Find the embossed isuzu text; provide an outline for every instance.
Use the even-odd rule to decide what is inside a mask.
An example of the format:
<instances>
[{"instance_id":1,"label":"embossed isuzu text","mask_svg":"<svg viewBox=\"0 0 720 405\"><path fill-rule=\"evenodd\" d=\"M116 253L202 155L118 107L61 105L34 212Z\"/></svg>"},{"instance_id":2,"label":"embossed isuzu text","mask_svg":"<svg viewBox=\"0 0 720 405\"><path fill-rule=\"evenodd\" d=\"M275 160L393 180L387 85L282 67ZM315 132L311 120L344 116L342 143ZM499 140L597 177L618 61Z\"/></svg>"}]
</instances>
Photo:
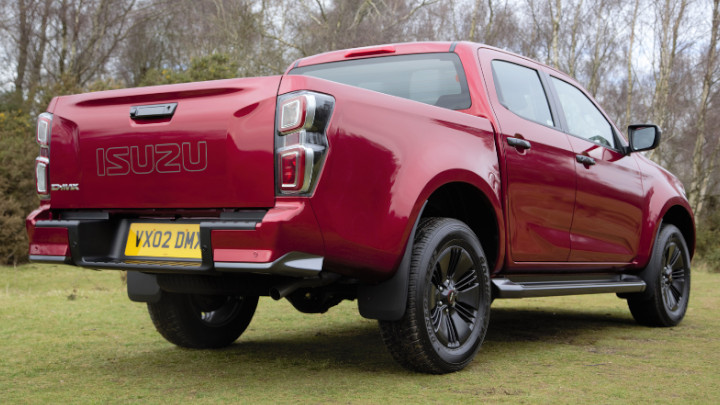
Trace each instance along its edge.
<instances>
[{"instance_id":1,"label":"embossed isuzu text","mask_svg":"<svg viewBox=\"0 0 720 405\"><path fill-rule=\"evenodd\" d=\"M155 144L139 146L127 146L96 149L97 176L119 176L131 174L170 173L191 172L201 172L207 169L207 141Z\"/></svg>"}]
</instances>

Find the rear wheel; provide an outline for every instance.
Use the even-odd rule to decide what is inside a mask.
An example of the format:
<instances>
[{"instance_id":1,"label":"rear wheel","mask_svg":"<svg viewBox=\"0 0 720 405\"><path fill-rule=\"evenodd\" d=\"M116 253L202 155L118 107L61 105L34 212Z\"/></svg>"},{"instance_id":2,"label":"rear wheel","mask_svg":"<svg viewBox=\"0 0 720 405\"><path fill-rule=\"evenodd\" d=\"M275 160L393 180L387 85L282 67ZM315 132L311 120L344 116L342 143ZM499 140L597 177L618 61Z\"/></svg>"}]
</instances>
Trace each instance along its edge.
<instances>
[{"instance_id":1,"label":"rear wheel","mask_svg":"<svg viewBox=\"0 0 720 405\"><path fill-rule=\"evenodd\" d=\"M258 297L254 296L245 297L171 293L163 291L160 301L156 303L148 303L148 310L151 318L157 330L166 340L181 347L194 348L218 348L230 345L244 332L253 317L258 301Z\"/></svg>"},{"instance_id":2,"label":"rear wheel","mask_svg":"<svg viewBox=\"0 0 720 405\"><path fill-rule=\"evenodd\" d=\"M433 218L421 223L416 236L412 255L406 312L399 321L379 321L383 339L394 359L407 368L417 371L438 374L461 370L474 358L485 336L489 319L491 296L489 271L483 250L475 234L463 222L447 218Z\"/></svg>"},{"instance_id":3,"label":"rear wheel","mask_svg":"<svg viewBox=\"0 0 720 405\"><path fill-rule=\"evenodd\" d=\"M628 305L633 316L637 322L644 325L665 327L677 325L683 318L686 312L690 293L690 257L683 235L675 225L664 225L658 234L649 264L641 275L647 284L646 292L628 297Z\"/></svg>"}]
</instances>

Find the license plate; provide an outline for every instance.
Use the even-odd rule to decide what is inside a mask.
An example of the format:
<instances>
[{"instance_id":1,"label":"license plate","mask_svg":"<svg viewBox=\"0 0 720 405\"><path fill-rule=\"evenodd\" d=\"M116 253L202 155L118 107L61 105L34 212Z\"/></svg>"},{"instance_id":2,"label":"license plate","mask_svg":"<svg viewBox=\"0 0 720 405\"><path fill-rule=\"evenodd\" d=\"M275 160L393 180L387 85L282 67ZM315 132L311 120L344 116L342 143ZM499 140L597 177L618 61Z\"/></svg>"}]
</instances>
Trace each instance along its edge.
<instances>
[{"instance_id":1,"label":"license plate","mask_svg":"<svg viewBox=\"0 0 720 405\"><path fill-rule=\"evenodd\" d=\"M125 250L125 256L141 257L182 258L201 259L199 224L168 224L146 223L131 223Z\"/></svg>"}]
</instances>

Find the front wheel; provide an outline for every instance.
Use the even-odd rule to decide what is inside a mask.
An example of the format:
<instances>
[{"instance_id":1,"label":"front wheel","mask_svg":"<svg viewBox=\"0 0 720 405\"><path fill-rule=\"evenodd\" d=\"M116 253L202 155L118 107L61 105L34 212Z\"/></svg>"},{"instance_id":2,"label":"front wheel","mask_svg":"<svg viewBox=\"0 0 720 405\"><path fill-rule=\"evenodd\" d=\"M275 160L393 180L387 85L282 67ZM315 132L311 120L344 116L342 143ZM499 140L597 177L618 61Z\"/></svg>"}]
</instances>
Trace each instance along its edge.
<instances>
[{"instance_id":1,"label":"front wheel","mask_svg":"<svg viewBox=\"0 0 720 405\"><path fill-rule=\"evenodd\" d=\"M677 325L683 318L687 309L690 291L690 258L688 249L683 236L679 229L673 225L664 225L658 234L649 263L641 275L647 285L646 292L628 297L628 305L633 316L638 323L649 326L656 326L667 327Z\"/></svg>"},{"instance_id":2,"label":"front wheel","mask_svg":"<svg viewBox=\"0 0 720 405\"><path fill-rule=\"evenodd\" d=\"M160 301L156 303L148 303L148 310L151 318L157 330L166 340L181 347L201 349L208 348L220 348L232 344L245 330L253 317L259 298L255 296L224 296L170 293L163 291Z\"/></svg>"},{"instance_id":3,"label":"front wheel","mask_svg":"<svg viewBox=\"0 0 720 405\"><path fill-rule=\"evenodd\" d=\"M476 236L467 225L455 219L443 218L433 218L421 222L413 246L406 312L399 321L380 321L381 335L394 359L408 369L427 373L440 374L461 370L473 359L485 337L490 313L491 293L489 271L483 250Z\"/></svg>"}]
</instances>

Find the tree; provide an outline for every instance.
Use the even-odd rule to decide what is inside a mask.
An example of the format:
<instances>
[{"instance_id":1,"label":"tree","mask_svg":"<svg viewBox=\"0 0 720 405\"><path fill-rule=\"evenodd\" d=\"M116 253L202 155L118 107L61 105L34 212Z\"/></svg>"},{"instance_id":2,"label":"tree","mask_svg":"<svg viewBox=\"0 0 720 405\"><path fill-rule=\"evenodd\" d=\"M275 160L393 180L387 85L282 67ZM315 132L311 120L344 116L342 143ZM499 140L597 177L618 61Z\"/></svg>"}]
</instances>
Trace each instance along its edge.
<instances>
[{"instance_id":1,"label":"tree","mask_svg":"<svg viewBox=\"0 0 720 405\"><path fill-rule=\"evenodd\" d=\"M709 134L707 129L708 113L711 107L711 95L717 87L717 72L719 67L718 58L718 47L720 24L720 0L713 0L713 8L711 16L711 26L704 62L702 87L694 130L696 137L692 161L692 175L688 195L696 216L701 217L704 212L705 203L711 186L711 178L716 177L717 163L720 156L720 144L717 134L713 137ZM716 145L711 145L713 140Z\"/></svg>"},{"instance_id":2,"label":"tree","mask_svg":"<svg viewBox=\"0 0 720 405\"><path fill-rule=\"evenodd\" d=\"M665 0L654 4L656 17L655 24L656 44L659 49L659 58L657 62L657 68L654 74L655 84L655 90L653 100L652 118L654 123L663 128L666 139L675 136L674 128L668 126L669 104L671 81L676 65L675 61L680 51L679 44L681 30L686 22L686 11L689 0ZM664 144L662 144L650 153L652 159L662 164Z\"/></svg>"}]
</instances>

